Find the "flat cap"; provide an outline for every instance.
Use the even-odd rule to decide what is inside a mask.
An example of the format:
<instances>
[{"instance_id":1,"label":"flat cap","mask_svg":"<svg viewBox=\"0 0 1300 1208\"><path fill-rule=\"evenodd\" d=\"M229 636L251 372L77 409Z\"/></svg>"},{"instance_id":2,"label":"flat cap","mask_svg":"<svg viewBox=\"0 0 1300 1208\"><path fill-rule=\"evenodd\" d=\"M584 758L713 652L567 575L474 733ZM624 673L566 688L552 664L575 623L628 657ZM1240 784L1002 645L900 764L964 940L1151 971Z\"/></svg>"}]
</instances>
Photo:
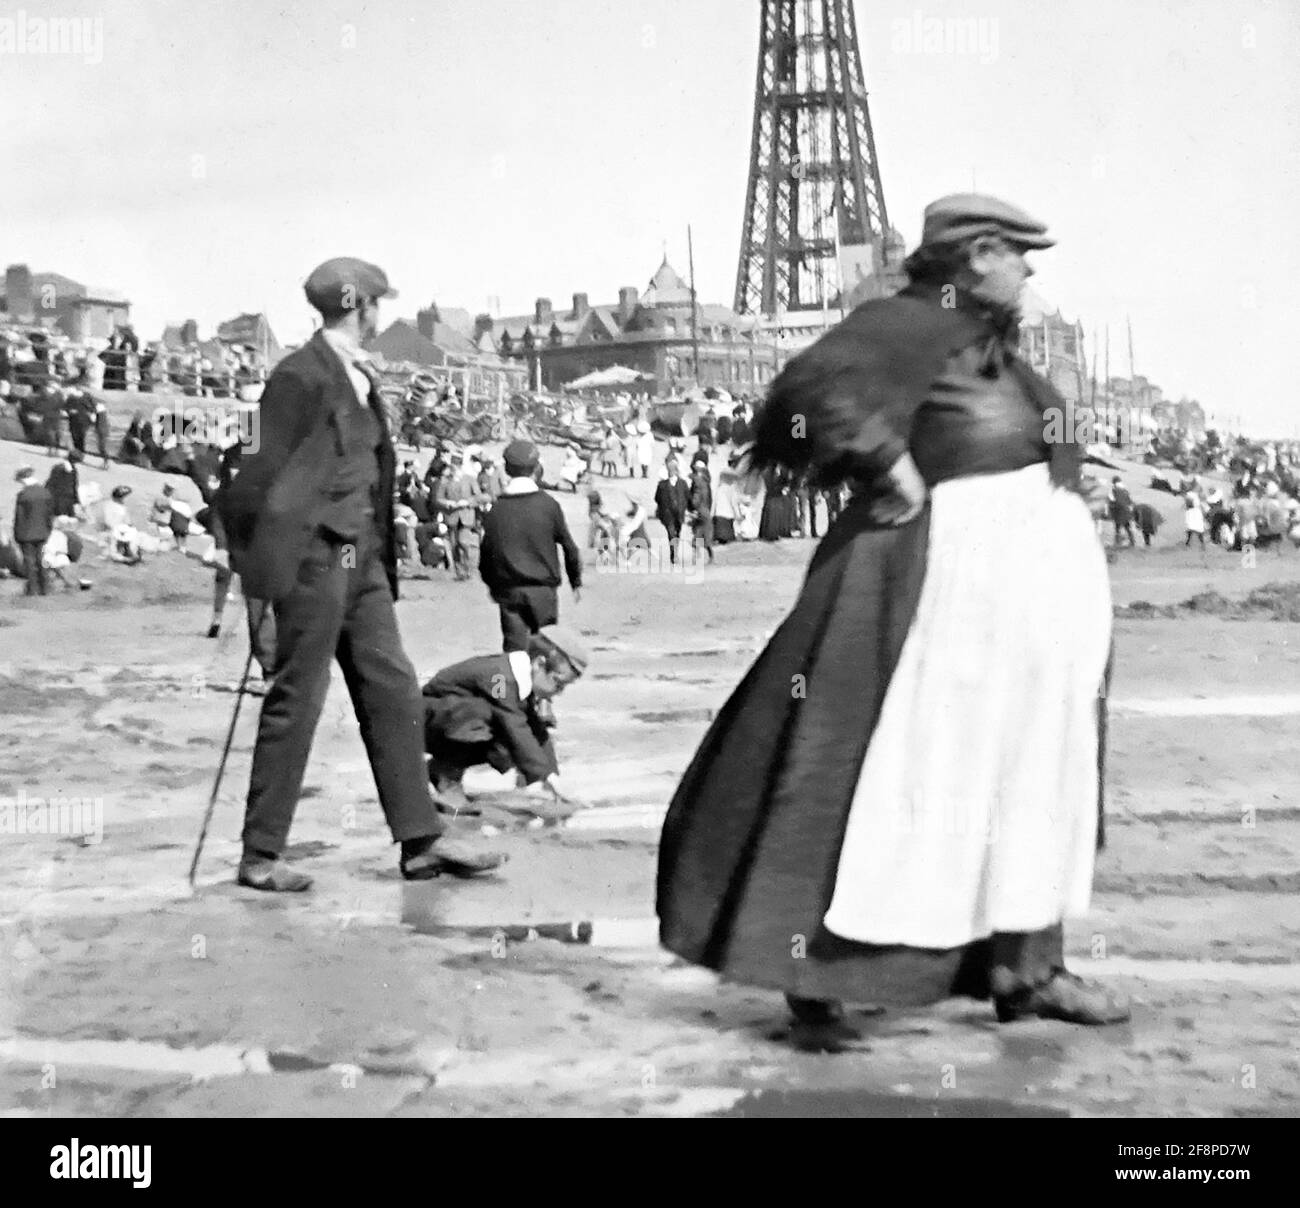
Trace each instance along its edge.
<instances>
[{"instance_id":1,"label":"flat cap","mask_svg":"<svg viewBox=\"0 0 1300 1208\"><path fill-rule=\"evenodd\" d=\"M377 266L353 257L338 257L326 261L315 268L304 283L304 288L309 304L323 312L335 312L354 309L361 299L397 297L396 292L390 286L386 274Z\"/></svg>"},{"instance_id":2,"label":"flat cap","mask_svg":"<svg viewBox=\"0 0 1300 1208\"><path fill-rule=\"evenodd\" d=\"M539 452L536 445L526 440L515 440L505 447L502 457L507 472L518 471L525 474L530 473L537 465L539 461Z\"/></svg>"},{"instance_id":3,"label":"flat cap","mask_svg":"<svg viewBox=\"0 0 1300 1208\"><path fill-rule=\"evenodd\" d=\"M951 195L939 199L927 206L924 212L922 245L952 244L981 235L997 235L1023 248L1040 249L1054 246L1055 241L1046 236L1046 226L1019 208L997 198L973 193Z\"/></svg>"},{"instance_id":4,"label":"flat cap","mask_svg":"<svg viewBox=\"0 0 1300 1208\"><path fill-rule=\"evenodd\" d=\"M585 646L578 635L573 631L561 625L552 625L541 628L538 635L549 643L569 660L579 674L584 673L589 663L589 656Z\"/></svg>"}]
</instances>

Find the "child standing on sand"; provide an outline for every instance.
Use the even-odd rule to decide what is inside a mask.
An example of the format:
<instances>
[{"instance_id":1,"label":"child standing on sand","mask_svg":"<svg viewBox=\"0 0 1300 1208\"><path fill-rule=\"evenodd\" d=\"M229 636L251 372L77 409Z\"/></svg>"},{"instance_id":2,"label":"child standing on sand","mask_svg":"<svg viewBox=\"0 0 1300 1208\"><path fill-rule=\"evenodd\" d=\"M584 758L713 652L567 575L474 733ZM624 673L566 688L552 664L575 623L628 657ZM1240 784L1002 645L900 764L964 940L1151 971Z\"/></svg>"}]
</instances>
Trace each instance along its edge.
<instances>
[{"instance_id":1,"label":"child standing on sand","mask_svg":"<svg viewBox=\"0 0 1300 1208\"><path fill-rule=\"evenodd\" d=\"M1193 535L1197 537L1202 548L1204 548L1205 518L1198 495L1194 492L1188 492L1185 498L1185 511L1184 515L1186 536L1185 547L1190 546Z\"/></svg>"}]
</instances>

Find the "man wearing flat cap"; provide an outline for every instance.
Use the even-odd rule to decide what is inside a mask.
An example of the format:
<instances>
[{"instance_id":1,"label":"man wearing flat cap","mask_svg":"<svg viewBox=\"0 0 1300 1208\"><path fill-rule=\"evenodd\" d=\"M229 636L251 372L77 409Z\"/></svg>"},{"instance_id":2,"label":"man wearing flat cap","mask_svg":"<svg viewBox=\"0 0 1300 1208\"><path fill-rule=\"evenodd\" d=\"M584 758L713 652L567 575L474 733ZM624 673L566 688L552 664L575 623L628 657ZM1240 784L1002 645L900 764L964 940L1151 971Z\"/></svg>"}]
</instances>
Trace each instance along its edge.
<instances>
[{"instance_id":1,"label":"man wearing flat cap","mask_svg":"<svg viewBox=\"0 0 1300 1208\"><path fill-rule=\"evenodd\" d=\"M666 948L729 979L785 992L797 1029L812 1047L840 1047L855 1039L843 1003L919 1006L957 993L992 999L1000 1024L1035 1018L1104 1026L1129 1018L1124 997L1068 971L1063 952L1063 919L1087 913L1101 822L1102 759L1111 616L1107 562L1080 484L1081 447L1060 436L1064 399L1019 356L1018 313L1028 251L1052 245L1042 224L999 198L965 194L941 198L925 210L922 242L904 264L910 283L895 296L866 302L782 369L756 419L750 469L803 476L820 489L852 488L852 497L817 550L792 611L719 713L670 803L659 850L657 911ZM808 693L790 693L792 679L808 684Z\"/></svg>"},{"instance_id":2,"label":"man wearing flat cap","mask_svg":"<svg viewBox=\"0 0 1300 1208\"><path fill-rule=\"evenodd\" d=\"M311 879L281 863L309 754L328 688L331 660L338 659L351 696L384 813L394 840L401 844L399 868L406 879L479 873L500 863L499 857L477 853L443 837L444 826L429 795L423 751L423 704L415 672L403 649L395 616L397 584L393 506L395 457L383 408L362 343L376 332L379 299L395 296L381 268L348 256L324 262L308 276L304 292L324 323L309 342L277 364L260 399L260 444L242 458L240 471L216 497L232 565L249 597L272 602L276 625L276 669L262 706L248 794L239 882L270 892L305 890Z\"/></svg>"},{"instance_id":3,"label":"man wearing flat cap","mask_svg":"<svg viewBox=\"0 0 1300 1208\"><path fill-rule=\"evenodd\" d=\"M46 595L48 591L46 572L42 559L42 549L52 533L56 512L54 502L48 489L37 482L35 470L30 466L23 466L15 473L19 489L14 506L13 539L20 552L25 581L24 596Z\"/></svg>"}]
</instances>

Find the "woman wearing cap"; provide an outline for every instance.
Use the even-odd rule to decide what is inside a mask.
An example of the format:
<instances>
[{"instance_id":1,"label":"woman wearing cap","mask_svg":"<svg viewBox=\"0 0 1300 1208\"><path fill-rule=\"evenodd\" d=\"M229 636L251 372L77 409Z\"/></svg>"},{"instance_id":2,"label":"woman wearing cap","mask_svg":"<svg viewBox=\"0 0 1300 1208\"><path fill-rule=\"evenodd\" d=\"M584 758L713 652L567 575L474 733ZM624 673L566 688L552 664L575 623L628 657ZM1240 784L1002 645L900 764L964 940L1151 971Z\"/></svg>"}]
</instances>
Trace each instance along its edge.
<instances>
[{"instance_id":1,"label":"woman wearing cap","mask_svg":"<svg viewBox=\"0 0 1300 1208\"><path fill-rule=\"evenodd\" d=\"M1058 436L1064 403L1017 355L1016 311L1029 248L1049 246L1041 224L996 199L961 195L928 207L922 244L906 263L911 282L897 297L867 303L784 369L755 423L754 465L854 485L854 497L819 547L792 612L717 718L669 807L660 852L658 903L662 941L671 951L735 980L785 991L800 1035L833 1048L850 1040L841 1002L920 1004L960 992L994 998L1000 1022L1033 1016L1099 1025L1128 1018L1122 999L1065 971L1062 922L1087 911L1100 824L1101 701L1110 640L1110 602L1105 556L1078 488L1081 449ZM1011 533L988 534L988 515L1006 516Z\"/></svg>"}]
</instances>

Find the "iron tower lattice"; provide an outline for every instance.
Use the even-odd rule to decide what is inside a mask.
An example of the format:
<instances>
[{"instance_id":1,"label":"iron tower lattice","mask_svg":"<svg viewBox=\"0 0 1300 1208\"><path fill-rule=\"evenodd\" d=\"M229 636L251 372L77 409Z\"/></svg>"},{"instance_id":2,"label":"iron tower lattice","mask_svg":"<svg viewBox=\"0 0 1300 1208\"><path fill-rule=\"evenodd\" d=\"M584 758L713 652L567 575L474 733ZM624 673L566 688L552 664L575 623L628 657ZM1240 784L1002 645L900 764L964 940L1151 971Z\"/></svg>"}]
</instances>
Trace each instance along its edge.
<instances>
[{"instance_id":1,"label":"iron tower lattice","mask_svg":"<svg viewBox=\"0 0 1300 1208\"><path fill-rule=\"evenodd\" d=\"M818 309L830 304L838 290L837 244L883 244L890 231L868 106L852 0L761 0L761 25L750 164L735 294L735 311L761 314Z\"/></svg>"}]
</instances>

